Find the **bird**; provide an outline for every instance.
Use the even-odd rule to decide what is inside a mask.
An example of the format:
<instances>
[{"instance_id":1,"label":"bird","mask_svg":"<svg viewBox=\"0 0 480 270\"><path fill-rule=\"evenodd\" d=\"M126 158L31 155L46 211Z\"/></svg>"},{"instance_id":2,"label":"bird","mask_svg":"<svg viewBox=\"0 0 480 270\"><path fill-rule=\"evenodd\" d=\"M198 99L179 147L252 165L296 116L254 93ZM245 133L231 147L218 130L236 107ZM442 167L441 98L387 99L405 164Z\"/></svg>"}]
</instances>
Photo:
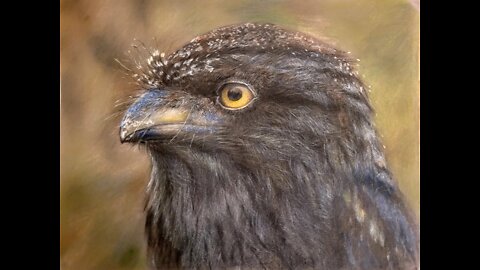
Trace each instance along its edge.
<instances>
[{"instance_id":1,"label":"bird","mask_svg":"<svg viewBox=\"0 0 480 270\"><path fill-rule=\"evenodd\" d=\"M157 49L150 51L146 60L132 75L138 83L140 92L126 109L120 124L120 141L145 148L151 161L151 176L146 188L145 211L145 228L148 264L154 269L419 269L419 229L415 218L387 165L383 147L373 120L373 109L369 102L368 91L356 68L358 62L350 54L314 36L269 23L242 23L218 28L198 36L173 53L166 55Z\"/></svg>"}]
</instances>

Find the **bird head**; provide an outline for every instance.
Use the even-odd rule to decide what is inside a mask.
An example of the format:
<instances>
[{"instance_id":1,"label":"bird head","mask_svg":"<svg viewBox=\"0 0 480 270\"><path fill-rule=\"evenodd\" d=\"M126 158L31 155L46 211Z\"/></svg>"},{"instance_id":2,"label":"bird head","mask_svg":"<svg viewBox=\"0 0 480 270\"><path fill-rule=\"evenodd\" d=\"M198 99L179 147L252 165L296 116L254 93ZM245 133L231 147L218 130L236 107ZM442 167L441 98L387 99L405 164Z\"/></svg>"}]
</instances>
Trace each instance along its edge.
<instances>
[{"instance_id":1,"label":"bird head","mask_svg":"<svg viewBox=\"0 0 480 270\"><path fill-rule=\"evenodd\" d=\"M120 137L122 142L143 143L152 151L173 155L186 151L219 156L243 168L273 165L279 161L288 161L303 156L316 157L328 147L336 148L331 154L346 157L365 152L366 141L374 137L370 122L370 109L362 82L358 79L347 54L307 35L282 29L270 24L245 24L221 28L196 38L179 50L168 56L155 51L148 60L148 72L135 75L145 87L145 91L127 111L121 124ZM324 159L329 157L319 155Z\"/></svg>"}]
</instances>

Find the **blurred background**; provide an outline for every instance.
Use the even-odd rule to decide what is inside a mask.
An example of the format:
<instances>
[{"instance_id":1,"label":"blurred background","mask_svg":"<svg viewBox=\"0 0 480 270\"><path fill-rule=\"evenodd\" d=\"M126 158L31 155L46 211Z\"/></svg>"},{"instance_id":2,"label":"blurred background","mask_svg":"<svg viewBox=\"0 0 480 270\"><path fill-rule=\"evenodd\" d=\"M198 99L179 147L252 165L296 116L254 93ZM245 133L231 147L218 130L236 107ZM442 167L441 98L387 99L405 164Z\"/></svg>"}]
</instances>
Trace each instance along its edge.
<instances>
[{"instance_id":1,"label":"blurred background","mask_svg":"<svg viewBox=\"0 0 480 270\"><path fill-rule=\"evenodd\" d=\"M254 0L224 1L94 0L61 0L61 233L61 266L62 270L79 269L146 269L143 224L143 198L150 171L149 160L140 148L119 144L118 127L121 116L116 113L115 102L124 99L137 89L114 59L127 59L126 54L135 38L169 53L198 35L220 26L249 21L274 23L293 29L329 38L332 43L361 60L359 69L366 84L371 86L370 97L376 112L376 123L386 149L389 165L410 205L419 217L419 2L404 0L346 0L258 1Z\"/></svg>"}]
</instances>

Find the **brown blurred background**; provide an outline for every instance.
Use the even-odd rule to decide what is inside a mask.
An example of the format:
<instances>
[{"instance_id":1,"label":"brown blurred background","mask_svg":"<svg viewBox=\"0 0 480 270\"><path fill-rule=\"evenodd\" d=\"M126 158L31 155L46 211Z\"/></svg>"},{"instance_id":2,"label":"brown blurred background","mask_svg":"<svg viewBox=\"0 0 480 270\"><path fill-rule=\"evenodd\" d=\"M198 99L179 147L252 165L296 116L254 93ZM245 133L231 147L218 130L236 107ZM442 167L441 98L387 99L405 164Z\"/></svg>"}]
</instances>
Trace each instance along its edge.
<instances>
[{"instance_id":1,"label":"brown blurred background","mask_svg":"<svg viewBox=\"0 0 480 270\"><path fill-rule=\"evenodd\" d=\"M389 165L417 216L419 212L419 20L418 1L398 0L345 0L261 1L251 0L229 1L79 0L61 0L61 233L61 266L62 270L79 269L146 269L143 227L143 192L148 180L150 167L148 158L140 149L119 143L118 124L121 116L116 114L115 101L126 97L137 89L114 60L124 58L135 38L153 46L153 37L161 51L171 52L197 35L220 26L247 21L270 22L331 39L333 43L360 59L360 71L367 85L371 86L370 98L376 111L376 123L386 149Z\"/></svg>"}]
</instances>

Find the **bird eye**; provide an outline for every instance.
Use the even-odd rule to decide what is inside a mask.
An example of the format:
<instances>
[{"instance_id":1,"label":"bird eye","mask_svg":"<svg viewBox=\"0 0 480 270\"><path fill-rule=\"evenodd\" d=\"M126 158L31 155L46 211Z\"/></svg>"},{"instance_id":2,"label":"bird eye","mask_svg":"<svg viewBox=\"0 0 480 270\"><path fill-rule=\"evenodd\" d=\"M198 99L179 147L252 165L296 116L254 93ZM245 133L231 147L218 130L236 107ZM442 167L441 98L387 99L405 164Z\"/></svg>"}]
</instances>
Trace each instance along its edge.
<instances>
[{"instance_id":1,"label":"bird eye","mask_svg":"<svg viewBox=\"0 0 480 270\"><path fill-rule=\"evenodd\" d=\"M247 85L240 83L227 83L220 88L219 93L218 100L221 105L225 108L230 110L234 110L241 109L247 106L255 98L255 94Z\"/></svg>"}]
</instances>

